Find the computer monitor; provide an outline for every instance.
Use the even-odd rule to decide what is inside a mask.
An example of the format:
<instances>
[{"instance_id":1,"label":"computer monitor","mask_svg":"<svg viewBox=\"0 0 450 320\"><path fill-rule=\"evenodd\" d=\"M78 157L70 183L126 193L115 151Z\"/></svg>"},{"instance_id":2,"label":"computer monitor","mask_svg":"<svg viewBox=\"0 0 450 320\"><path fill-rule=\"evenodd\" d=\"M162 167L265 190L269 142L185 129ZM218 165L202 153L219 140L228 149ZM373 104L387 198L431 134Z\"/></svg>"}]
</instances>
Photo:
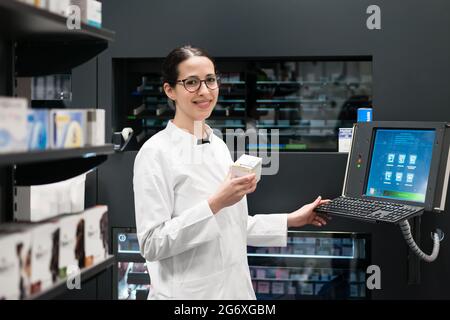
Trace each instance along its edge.
<instances>
[{"instance_id":1,"label":"computer monitor","mask_svg":"<svg viewBox=\"0 0 450 320\"><path fill-rule=\"evenodd\" d=\"M355 124L351 150L349 157L343 191L343 195L358 198L366 198L398 203L403 203L418 206L422 206L427 210L444 211L449 171L449 153L450 131L447 123L431 122L368 122Z\"/></svg>"}]
</instances>

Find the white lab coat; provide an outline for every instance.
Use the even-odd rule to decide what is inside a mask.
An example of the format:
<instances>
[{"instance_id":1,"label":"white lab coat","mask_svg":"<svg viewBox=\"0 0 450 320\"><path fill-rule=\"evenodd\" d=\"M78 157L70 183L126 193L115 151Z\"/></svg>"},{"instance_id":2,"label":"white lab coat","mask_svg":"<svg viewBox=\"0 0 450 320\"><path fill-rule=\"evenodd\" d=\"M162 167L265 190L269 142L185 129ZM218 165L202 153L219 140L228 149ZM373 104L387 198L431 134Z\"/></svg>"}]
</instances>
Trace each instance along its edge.
<instances>
[{"instance_id":1,"label":"white lab coat","mask_svg":"<svg viewBox=\"0 0 450 320\"><path fill-rule=\"evenodd\" d=\"M142 147L135 160L134 169L134 187L137 234L141 253L146 260L152 284L148 299L255 299L247 259L247 245L258 246L286 246L287 236L287 214L277 214L249 216L245 197L235 205L222 209L214 216L207 202L208 197L214 193L224 181L230 166L233 162L226 144L208 128L210 143L197 145L195 137L186 131L179 128L170 121L167 127L150 138Z\"/></svg>"}]
</instances>

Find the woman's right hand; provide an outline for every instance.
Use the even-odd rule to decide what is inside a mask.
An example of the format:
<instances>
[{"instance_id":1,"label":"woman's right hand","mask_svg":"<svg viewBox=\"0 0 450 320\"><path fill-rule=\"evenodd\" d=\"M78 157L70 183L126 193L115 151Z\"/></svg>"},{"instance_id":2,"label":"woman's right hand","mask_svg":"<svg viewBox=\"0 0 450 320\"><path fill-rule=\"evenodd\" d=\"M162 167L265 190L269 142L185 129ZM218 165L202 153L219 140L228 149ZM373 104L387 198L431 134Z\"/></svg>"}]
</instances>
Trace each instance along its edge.
<instances>
[{"instance_id":1,"label":"woman's right hand","mask_svg":"<svg viewBox=\"0 0 450 320\"><path fill-rule=\"evenodd\" d=\"M208 203L210 207L212 212L215 214L222 209L226 207L231 206L238 202L242 199L244 195L254 192L256 188L257 183L255 174L251 174L241 177L231 178L231 171L227 176L225 180L219 188L219 190L208 199Z\"/></svg>"}]
</instances>

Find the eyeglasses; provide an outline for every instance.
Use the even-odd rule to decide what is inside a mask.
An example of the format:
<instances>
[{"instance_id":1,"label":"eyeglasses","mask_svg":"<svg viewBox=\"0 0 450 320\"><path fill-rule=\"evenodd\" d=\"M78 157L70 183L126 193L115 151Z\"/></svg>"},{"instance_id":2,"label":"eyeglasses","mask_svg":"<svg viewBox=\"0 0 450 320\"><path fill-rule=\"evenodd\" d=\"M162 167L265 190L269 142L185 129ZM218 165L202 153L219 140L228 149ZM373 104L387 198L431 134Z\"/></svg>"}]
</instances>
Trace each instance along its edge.
<instances>
[{"instance_id":1,"label":"eyeglasses","mask_svg":"<svg viewBox=\"0 0 450 320\"><path fill-rule=\"evenodd\" d=\"M202 82L204 82L207 87L211 90L214 90L218 88L220 83L220 77L216 75L210 75L212 76L208 76L203 80L201 80L197 77L189 77L185 79L181 80L177 80L178 85L179 84L183 84L184 88L189 92L193 93L199 90L201 86Z\"/></svg>"}]
</instances>

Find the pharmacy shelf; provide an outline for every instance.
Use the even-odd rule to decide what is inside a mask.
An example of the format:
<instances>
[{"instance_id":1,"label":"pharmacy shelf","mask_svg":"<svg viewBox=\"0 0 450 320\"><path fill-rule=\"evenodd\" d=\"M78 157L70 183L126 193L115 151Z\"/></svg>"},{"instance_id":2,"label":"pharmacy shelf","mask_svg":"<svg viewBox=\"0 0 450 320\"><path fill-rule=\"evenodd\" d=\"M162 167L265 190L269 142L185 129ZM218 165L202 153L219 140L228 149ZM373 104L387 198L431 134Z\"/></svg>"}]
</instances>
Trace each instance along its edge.
<instances>
[{"instance_id":1,"label":"pharmacy shelf","mask_svg":"<svg viewBox=\"0 0 450 320\"><path fill-rule=\"evenodd\" d=\"M31 76L69 72L73 68L93 58L108 47L108 42L113 41L115 36L115 32L102 28L97 28L81 22L80 29L70 30L67 26L67 18L63 16L21 2L9 0L0 0L0 27L3 36L12 43L16 43L15 52L17 58L15 68L18 76Z\"/></svg>"},{"instance_id":2,"label":"pharmacy shelf","mask_svg":"<svg viewBox=\"0 0 450 320\"><path fill-rule=\"evenodd\" d=\"M60 149L40 151L33 151L17 153L0 154L0 166L16 166L15 175L16 185L35 185L51 183L67 179L86 172L96 167L107 160L107 155L115 152L112 143L101 146L67 149Z\"/></svg>"},{"instance_id":3,"label":"pharmacy shelf","mask_svg":"<svg viewBox=\"0 0 450 320\"><path fill-rule=\"evenodd\" d=\"M67 278L59 281L50 288L39 293L31 296L26 299L28 300L49 300L55 298L64 294L70 291L67 286ZM83 287L83 283L91 279L108 268L114 265L115 261L115 257L113 255L109 255L105 260L93 266L82 269L80 275L81 283L81 287Z\"/></svg>"}]
</instances>

